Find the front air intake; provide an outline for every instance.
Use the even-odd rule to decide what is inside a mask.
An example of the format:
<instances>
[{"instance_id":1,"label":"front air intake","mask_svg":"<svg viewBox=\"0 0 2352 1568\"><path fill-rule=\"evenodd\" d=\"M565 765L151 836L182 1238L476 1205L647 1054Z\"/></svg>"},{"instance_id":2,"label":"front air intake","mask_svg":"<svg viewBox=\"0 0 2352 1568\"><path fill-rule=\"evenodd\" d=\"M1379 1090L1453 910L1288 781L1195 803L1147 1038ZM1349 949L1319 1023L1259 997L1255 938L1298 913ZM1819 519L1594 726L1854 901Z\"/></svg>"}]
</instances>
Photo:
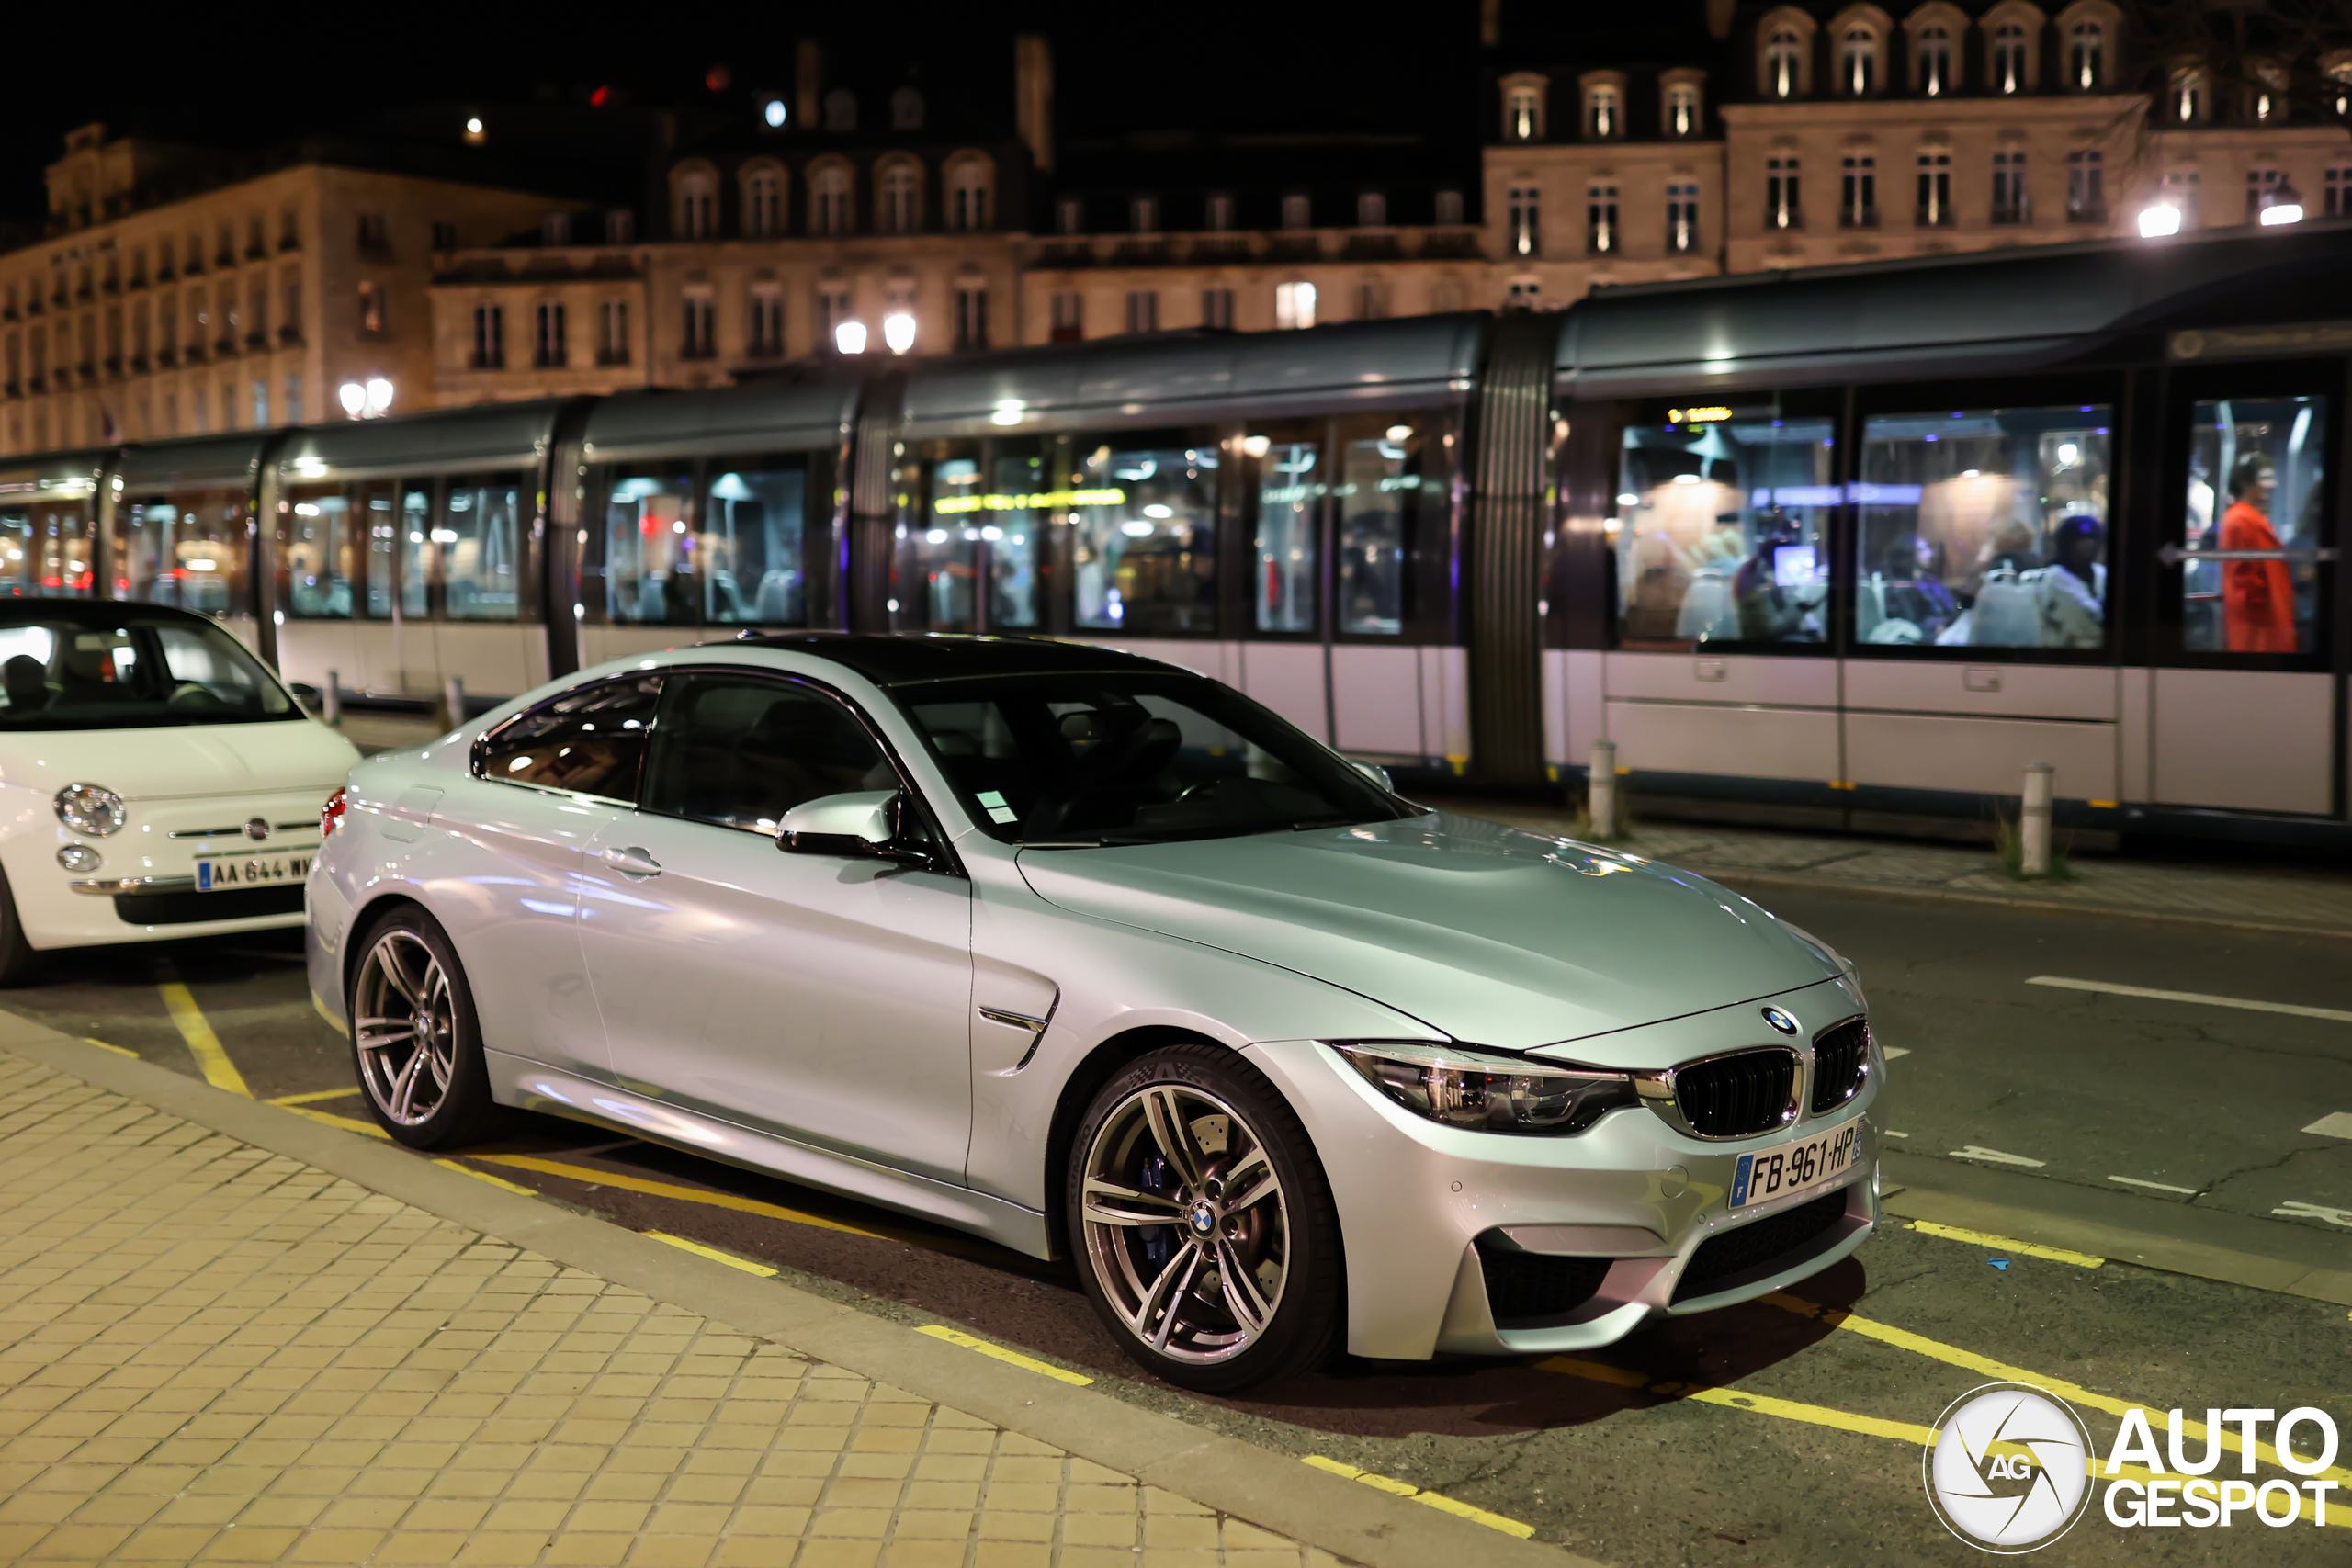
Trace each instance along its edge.
<instances>
[{"instance_id":1,"label":"front air intake","mask_svg":"<svg viewBox=\"0 0 2352 1568\"><path fill-rule=\"evenodd\" d=\"M1815 1115L1829 1111L1849 1101L1860 1092L1867 1077L1871 1035L1866 1020L1856 1018L1825 1032L1816 1039L1810 1109Z\"/></svg>"},{"instance_id":2,"label":"front air intake","mask_svg":"<svg viewBox=\"0 0 2352 1568\"><path fill-rule=\"evenodd\" d=\"M1768 1047L1709 1059L1677 1069L1674 1093L1684 1121L1694 1133L1708 1138L1735 1138L1772 1131L1786 1124L1792 1114L1798 1058L1784 1048Z\"/></svg>"}]
</instances>

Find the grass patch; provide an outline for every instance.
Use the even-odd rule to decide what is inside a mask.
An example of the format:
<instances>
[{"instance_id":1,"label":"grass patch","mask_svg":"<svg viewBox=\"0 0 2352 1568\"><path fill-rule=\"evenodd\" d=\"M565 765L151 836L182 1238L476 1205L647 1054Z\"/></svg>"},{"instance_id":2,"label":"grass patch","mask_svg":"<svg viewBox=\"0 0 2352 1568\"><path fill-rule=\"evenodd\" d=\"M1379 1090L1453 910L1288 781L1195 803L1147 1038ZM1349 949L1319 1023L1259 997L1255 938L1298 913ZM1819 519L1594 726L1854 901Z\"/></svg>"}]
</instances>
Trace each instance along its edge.
<instances>
[{"instance_id":1,"label":"grass patch","mask_svg":"<svg viewBox=\"0 0 2352 1568\"><path fill-rule=\"evenodd\" d=\"M2052 826L2050 868L2046 874L2030 875L2023 867L2023 833L2018 816L1996 811L1993 833L1996 863L2002 874L2013 880L2061 882L2077 879L2070 859L2072 832Z\"/></svg>"}]
</instances>

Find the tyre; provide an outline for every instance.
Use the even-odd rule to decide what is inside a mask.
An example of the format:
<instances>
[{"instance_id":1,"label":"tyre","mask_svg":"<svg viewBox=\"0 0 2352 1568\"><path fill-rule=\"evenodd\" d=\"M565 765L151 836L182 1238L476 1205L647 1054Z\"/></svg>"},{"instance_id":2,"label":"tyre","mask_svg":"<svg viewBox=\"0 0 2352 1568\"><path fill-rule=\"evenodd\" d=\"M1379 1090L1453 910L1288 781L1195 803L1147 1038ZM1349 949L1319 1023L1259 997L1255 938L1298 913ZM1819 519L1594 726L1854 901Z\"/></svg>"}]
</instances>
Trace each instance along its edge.
<instances>
[{"instance_id":1,"label":"tyre","mask_svg":"<svg viewBox=\"0 0 2352 1568\"><path fill-rule=\"evenodd\" d=\"M477 1017L466 977L446 932L422 909L410 907L394 909L368 929L348 993L354 1066L371 1116L392 1138L413 1148L437 1149L478 1142L497 1133L505 1116L490 1093Z\"/></svg>"},{"instance_id":2,"label":"tyre","mask_svg":"<svg viewBox=\"0 0 2352 1568\"><path fill-rule=\"evenodd\" d=\"M1341 1314L1342 1271L1337 1219L1320 1165L1295 1114L1264 1077L1231 1053L1205 1043L1184 1043L1154 1051L1118 1071L1095 1096L1073 1140L1067 1179L1073 1253L1085 1291L1108 1328L1132 1358L1166 1382L1201 1392L1227 1393L1320 1367L1333 1348Z\"/></svg>"},{"instance_id":3,"label":"tyre","mask_svg":"<svg viewBox=\"0 0 2352 1568\"><path fill-rule=\"evenodd\" d=\"M0 874L0 988L17 988L39 978L42 966L42 955L29 944L4 874Z\"/></svg>"}]
</instances>

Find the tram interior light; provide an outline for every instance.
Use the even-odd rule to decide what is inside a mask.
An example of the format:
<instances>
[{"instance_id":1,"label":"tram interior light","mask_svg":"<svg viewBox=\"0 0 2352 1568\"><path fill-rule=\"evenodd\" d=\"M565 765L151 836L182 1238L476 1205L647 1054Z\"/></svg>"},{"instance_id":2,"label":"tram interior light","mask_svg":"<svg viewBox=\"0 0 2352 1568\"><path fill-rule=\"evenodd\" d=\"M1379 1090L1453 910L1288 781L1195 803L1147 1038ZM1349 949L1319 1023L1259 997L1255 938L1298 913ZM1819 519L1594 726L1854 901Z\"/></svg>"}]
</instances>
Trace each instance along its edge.
<instances>
[{"instance_id":1,"label":"tram interior light","mask_svg":"<svg viewBox=\"0 0 2352 1568\"><path fill-rule=\"evenodd\" d=\"M1253 435L1246 438L1242 443L1244 450L1249 456L1255 457L1264 457L1271 449L1271 438L1263 435Z\"/></svg>"},{"instance_id":2,"label":"tram interior light","mask_svg":"<svg viewBox=\"0 0 2352 1568\"><path fill-rule=\"evenodd\" d=\"M891 353L903 355L913 347L916 335L916 321L912 314L903 311L897 311L886 316L883 322L883 334L886 344Z\"/></svg>"},{"instance_id":3,"label":"tram interior light","mask_svg":"<svg viewBox=\"0 0 2352 1568\"><path fill-rule=\"evenodd\" d=\"M2142 238L2165 237L2178 233L2182 226L2182 215L2179 208L2168 202L2158 202L2143 209L2138 217L2138 231Z\"/></svg>"},{"instance_id":4,"label":"tram interior light","mask_svg":"<svg viewBox=\"0 0 2352 1568\"><path fill-rule=\"evenodd\" d=\"M1388 427L1385 433L1387 439L1392 442L1401 442L1409 438L1413 434L1411 426L1405 424L1397 424Z\"/></svg>"},{"instance_id":5,"label":"tram interior light","mask_svg":"<svg viewBox=\"0 0 2352 1568\"><path fill-rule=\"evenodd\" d=\"M1620 506L1628 507L1639 506L1641 499L1639 495L1632 492L1625 492L1618 495L1615 500Z\"/></svg>"},{"instance_id":6,"label":"tram interior light","mask_svg":"<svg viewBox=\"0 0 2352 1568\"><path fill-rule=\"evenodd\" d=\"M849 320L837 324L834 333L836 349L843 355L859 355L865 351L867 344L867 333L863 321Z\"/></svg>"}]
</instances>

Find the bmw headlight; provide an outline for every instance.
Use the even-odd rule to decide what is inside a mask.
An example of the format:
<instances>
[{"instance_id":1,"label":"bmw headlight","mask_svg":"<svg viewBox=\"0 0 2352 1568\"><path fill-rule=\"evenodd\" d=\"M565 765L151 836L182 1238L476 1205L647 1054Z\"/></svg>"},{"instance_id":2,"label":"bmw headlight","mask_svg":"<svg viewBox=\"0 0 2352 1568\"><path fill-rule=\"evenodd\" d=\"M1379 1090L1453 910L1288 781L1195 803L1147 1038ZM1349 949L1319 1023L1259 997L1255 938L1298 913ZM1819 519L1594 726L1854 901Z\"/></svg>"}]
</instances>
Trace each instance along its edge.
<instances>
[{"instance_id":1,"label":"bmw headlight","mask_svg":"<svg viewBox=\"0 0 2352 1568\"><path fill-rule=\"evenodd\" d=\"M1403 1042L1331 1042L1356 1070L1393 1101L1419 1114L1450 1126L1518 1134L1575 1134L1590 1127L1608 1111L1639 1102L1631 1075L1484 1053L1468 1048Z\"/></svg>"},{"instance_id":2,"label":"bmw headlight","mask_svg":"<svg viewBox=\"0 0 2352 1568\"><path fill-rule=\"evenodd\" d=\"M119 831L128 820L124 800L115 792L90 783L73 783L60 790L54 797L54 809L60 820L74 831L96 837L105 837Z\"/></svg>"}]
</instances>

